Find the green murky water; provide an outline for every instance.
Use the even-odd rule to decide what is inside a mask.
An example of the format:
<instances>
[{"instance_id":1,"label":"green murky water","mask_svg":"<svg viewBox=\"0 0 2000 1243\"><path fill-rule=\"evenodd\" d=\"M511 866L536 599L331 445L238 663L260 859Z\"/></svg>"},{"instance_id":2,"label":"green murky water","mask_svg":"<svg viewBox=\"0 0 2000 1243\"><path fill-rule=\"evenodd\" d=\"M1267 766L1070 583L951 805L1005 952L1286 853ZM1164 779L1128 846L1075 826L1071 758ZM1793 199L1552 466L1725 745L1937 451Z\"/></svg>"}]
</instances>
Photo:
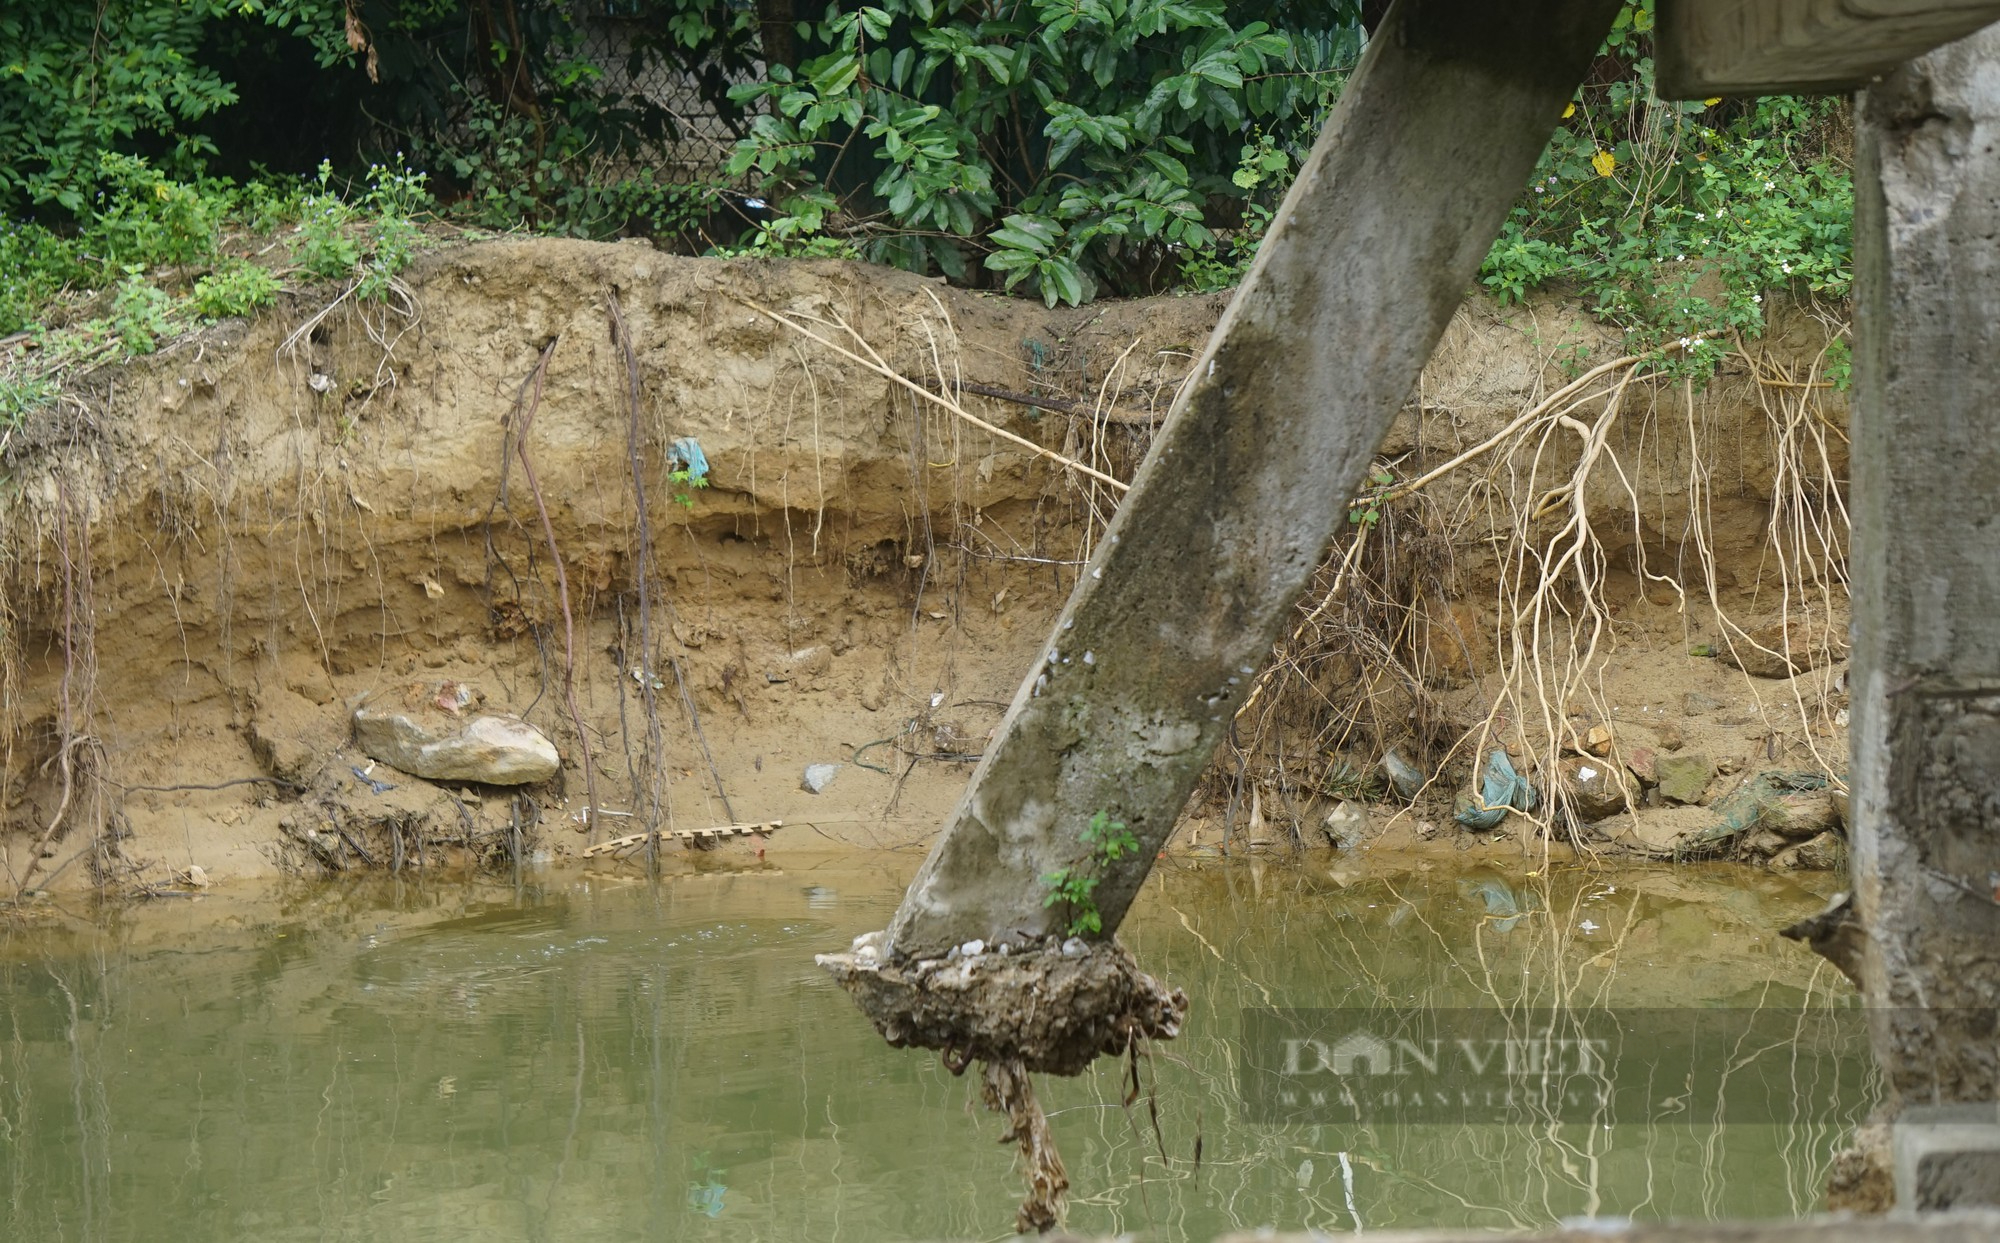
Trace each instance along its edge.
<instances>
[{"instance_id":1,"label":"green murky water","mask_svg":"<svg viewBox=\"0 0 2000 1243\"><path fill-rule=\"evenodd\" d=\"M24 1240L974 1240L1007 1236L1021 1188L996 1120L933 1057L885 1048L810 960L885 922L916 860L848 858L637 880L562 874L523 887L391 884L250 898L226 895L121 917L109 928L0 933L0 1237ZM1568 1004L1797 1007L1842 1002L1846 984L1770 929L1817 906L1819 895L1782 879L1724 870L1456 875L1441 867L1340 875L1309 865L1164 864L1124 933L1146 967L1185 989L1194 1003L1188 1030L1145 1067L1149 1101L1122 1108L1122 1065L1042 1088L1073 1181L1072 1229L1198 1240L1241 1227L1525 1226L1585 1213L1642 1217L1791 1216L1814 1208L1828 1158L1866 1094L1803 1082L1786 1125L1256 1126L1243 1120L1235 1074L1242 1011L1265 1006Z\"/></svg>"}]
</instances>

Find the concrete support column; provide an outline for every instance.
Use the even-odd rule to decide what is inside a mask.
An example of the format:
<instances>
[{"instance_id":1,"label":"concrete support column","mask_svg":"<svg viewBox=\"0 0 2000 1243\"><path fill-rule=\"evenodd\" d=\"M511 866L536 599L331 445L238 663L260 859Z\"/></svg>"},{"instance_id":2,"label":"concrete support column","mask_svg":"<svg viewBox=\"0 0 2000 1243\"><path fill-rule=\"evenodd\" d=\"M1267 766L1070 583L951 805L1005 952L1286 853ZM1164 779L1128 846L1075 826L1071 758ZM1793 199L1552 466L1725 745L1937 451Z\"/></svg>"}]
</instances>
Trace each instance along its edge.
<instances>
[{"instance_id":1,"label":"concrete support column","mask_svg":"<svg viewBox=\"0 0 2000 1243\"><path fill-rule=\"evenodd\" d=\"M2000 489L2000 27L1991 28L1915 60L1863 93L1857 114L1856 355L1853 413L1854 716L1852 784L1855 911L1868 934L1858 972L1874 1018L1875 1053L1904 1108L1993 1101L2000 1093L2000 901Z\"/></svg>"},{"instance_id":2,"label":"concrete support column","mask_svg":"<svg viewBox=\"0 0 2000 1243\"><path fill-rule=\"evenodd\" d=\"M1214 334L1123 505L888 933L892 957L925 956L971 940L1018 942L1064 931L1077 914L1069 903L1044 908L1047 874L1092 872L1091 908L1105 937L1116 927L1277 636L1347 514L1353 488L1446 326L1617 11L1617 0L1395 0L1274 222L1253 268ZM1138 848L1105 865L1081 838L1096 814L1129 826Z\"/></svg>"}]
</instances>

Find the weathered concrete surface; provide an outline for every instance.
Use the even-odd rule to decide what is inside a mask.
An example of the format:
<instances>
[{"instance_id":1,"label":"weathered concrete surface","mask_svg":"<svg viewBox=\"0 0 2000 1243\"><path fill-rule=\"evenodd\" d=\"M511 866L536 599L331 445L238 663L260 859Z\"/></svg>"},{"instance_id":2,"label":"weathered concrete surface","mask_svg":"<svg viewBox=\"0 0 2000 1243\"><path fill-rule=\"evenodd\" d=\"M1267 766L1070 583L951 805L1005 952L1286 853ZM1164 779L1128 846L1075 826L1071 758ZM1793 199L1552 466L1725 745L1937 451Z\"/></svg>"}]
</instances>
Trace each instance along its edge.
<instances>
[{"instance_id":1,"label":"weathered concrete surface","mask_svg":"<svg viewBox=\"0 0 2000 1243\"><path fill-rule=\"evenodd\" d=\"M1963 37L2000 18L2000 0L1742 0L1661 0L1658 6L1657 83L1662 99L1700 99L1715 95L1754 95L1841 91L1856 87L1947 41Z\"/></svg>"},{"instance_id":2,"label":"weathered concrete surface","mask_svg":"<svg viewBox=\"0 0 2000 1243\"><path fill-rule=\"evenodd\" d=\"M1875 1056L1905 1105L1992 1101L2000 1094L2000 1040L1993 1013L2000 998L2000 641L2000 29L1989 29L1913 62L1865 92L1857 112L1856 385L1853 404L1854 623L1853 840L1854 901L1867 936L1859 972L1867 1003L1876 1009Z\"/></svg>"},{"instance_id":3,"label":"weathered concrete surface","mask_svg":"<svg viewBox=\"0 0 2000 1243\"><path fill-rule=\"evenodd\" d=\"M1060 931L1067 912L1041 906L1044 874L1089 865L1078 835L1100 809L1129 825L1141 849L1105 872L1093 898L1107 936L1116 927L1247 687L1346 514L1351 491L1442 332L1617 9L1616 0L1534 0L1506 6L1479 0L1397 0L1279 213L1252 270L1196 366L1196 379L1171 413L1129 495L889 931L892 956L926 955L970 939L1000 940Z\"/></svg>"}]
</instances>

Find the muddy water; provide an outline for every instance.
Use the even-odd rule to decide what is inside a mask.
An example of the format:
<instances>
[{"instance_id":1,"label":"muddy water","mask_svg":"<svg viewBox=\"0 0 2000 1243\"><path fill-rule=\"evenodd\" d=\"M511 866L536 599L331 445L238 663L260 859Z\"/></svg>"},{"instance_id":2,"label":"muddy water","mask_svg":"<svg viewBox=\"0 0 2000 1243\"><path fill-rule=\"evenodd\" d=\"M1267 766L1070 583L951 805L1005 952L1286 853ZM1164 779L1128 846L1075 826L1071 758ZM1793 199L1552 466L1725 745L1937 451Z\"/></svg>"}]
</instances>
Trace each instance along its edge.
<instances>
[{"instance_id":1,"label":"muddy water","mask_svg":"<svg viewBox=\"0 0 2000 1243\"><path fill-rule=\"evenodd\" d=\"M643 879L559 874L513 886L410 884L208 898L119 917L107 928L16 930L0 941L0 1237L24 1240L868 1240L1004 1236L1020 1189L993 1117L932 1057L885 1048L812 965L811 955L884 923L916 860L844 857ZM1235 1075L1242 1011L1267 1006L1570 1004L1791 1007L1845 1004L1846 985L1770 929L1815 907L1820 895L1785 879L1723 870L1455 873L1443 864L1331 874L1324 863L1164 863L1125 932L1143 962L1190 993L1189 1030L1142 1068L1150 1099L1122 1108L1123 1066L1043 1086L1074 1185L1072 1229L1200 1239L1238 1227L1521 1226L1582 1214L1646 1217L1789 1216L1811 1209L1845 1121L1865 1109L1866 1091L1801 1084L1785 1125L1254 1125L1243 1118Z\"/></svg>"}]
</instances>

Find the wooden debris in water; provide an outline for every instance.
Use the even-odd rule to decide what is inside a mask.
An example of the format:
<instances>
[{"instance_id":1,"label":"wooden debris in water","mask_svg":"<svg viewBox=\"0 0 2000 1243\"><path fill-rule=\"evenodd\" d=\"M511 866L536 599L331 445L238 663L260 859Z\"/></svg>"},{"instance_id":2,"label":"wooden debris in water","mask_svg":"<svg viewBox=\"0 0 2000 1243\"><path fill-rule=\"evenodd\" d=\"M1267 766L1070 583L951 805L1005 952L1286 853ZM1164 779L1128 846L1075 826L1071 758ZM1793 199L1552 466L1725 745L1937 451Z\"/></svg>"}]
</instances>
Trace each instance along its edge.
<instances>
[{"instance_id":1,"label":"wooden debris in water","mask_svg":"<svg viewBox=\"0 0 2000 1243\"><path fill-rule=\"evenodd\" d=\"M676 840L684 844L709 844L731 837L753 837L770 835L784 826L781 820L732 824L695 829L660 830L656 833L660 840ZM588 848L583 853L584 858L603 856L621 857L626 853L642 847L654 834L650 832L640 832L611 839Z\"/></svg>"}]
</instances>

